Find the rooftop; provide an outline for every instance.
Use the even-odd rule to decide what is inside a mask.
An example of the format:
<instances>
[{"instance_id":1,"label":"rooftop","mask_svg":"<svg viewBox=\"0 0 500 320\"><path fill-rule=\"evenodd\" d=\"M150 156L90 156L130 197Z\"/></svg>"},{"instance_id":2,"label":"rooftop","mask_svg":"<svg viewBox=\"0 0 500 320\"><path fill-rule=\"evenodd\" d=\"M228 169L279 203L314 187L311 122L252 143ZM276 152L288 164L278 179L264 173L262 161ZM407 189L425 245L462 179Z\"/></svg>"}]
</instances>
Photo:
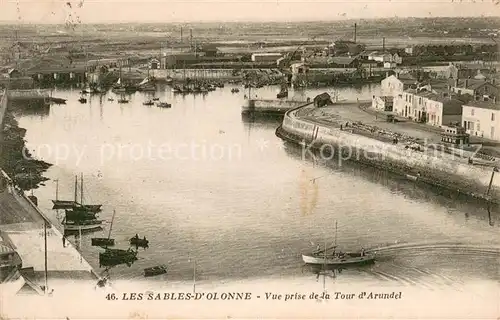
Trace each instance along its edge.
<instances>
[{"instance_id":1,"label":"rooftop","mask_svg":"<svg viewBox=\"0 0 500 320\"><path fill-rule=\"evenodd\" d=\"M470 101L469 103L465 104L464 105L464 106L481 108L486 109L496 110L500 110L500 103L497 101Z\"/></svg>"}]
</instances>

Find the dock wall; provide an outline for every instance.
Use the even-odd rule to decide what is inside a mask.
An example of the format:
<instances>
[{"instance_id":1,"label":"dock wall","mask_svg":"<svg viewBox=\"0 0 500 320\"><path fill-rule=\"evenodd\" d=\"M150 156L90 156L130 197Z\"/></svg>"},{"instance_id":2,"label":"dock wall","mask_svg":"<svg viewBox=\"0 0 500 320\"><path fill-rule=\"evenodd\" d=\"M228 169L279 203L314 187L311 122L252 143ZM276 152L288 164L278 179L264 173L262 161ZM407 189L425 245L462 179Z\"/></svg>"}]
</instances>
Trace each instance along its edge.
<instances>
[{"instance_id":1,"label":"dock wall","mask_svg":"<svg viewBox=\"0 0 500 320\"><path fill-rule=\"evenodd\" d=\"M465 159L445 153L433 155L411 150L400 143L394 144L355 134L348 131L320 124L313 121L299 118L295 114L302 108L298 108L287 112L280 127L277 131L277 135L285 140L301 144L306 143L303 147L303 155L307 153L312 149L323 151L331 147L336 155L330 159L337 161L356 161L404 175L419 175L417 180L479 198L485 198L492 175L493 167L473 166ZM497 203L500 199L500 178L495 175L488 199Z\"/></svg>"},{"instance_id":2,"label":"dock wall","mask_svg":"<svg viewBox=\"0 0 500 320\"><path fill-rule=\"evenodd\" d=\"M312 104L312 102L309 103L305 101L290 100L256 99L248 99L245 104L242 108L242 113L269 113L280 114L284 115L286 112L295 108Z\"/></svg>"},{"instance_id":3,"label":"dock wall","mask_svg":"<svg viewBox=\"0 0 500 320\"><path fill-rule=\"evenodd\" d=\"M26 194L15 187L12 179L0 167L0 186L5 186L10 194L14 197L10 198L17 203L21 207L38 215L47 223L47 227L50 228L58 239L63 239L63 233L55 227L49 219L26 195ZM84 269L89 271L96 279L100 277L90 264L85 260L81 254L73 245L68 242L66 250L72 250L71 255L79 257L79 263ZM0 138L3 131L3 122L8 103L8 94L4 91L0 93ZM62 261L63 264L67 264L67 262ZM23 248L25 249L30 250L30 248ZM2 151L0 147L0 152ZM6 186L3 184L6 183Z\"/></svg>"}]
</instances>

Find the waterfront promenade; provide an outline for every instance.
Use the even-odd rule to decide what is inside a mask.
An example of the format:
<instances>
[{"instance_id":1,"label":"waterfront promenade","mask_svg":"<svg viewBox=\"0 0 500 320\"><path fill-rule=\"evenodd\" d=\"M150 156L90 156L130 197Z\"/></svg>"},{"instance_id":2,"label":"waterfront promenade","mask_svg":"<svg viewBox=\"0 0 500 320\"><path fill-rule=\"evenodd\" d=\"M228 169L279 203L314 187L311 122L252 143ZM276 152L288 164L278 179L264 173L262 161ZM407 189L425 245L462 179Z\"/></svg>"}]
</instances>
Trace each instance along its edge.
<instances>
[{"instance_id":1,"label":"waterfront promenade","mask_svg":"<svg viewBox=\"0 0 500 320\"><path fill-rule=\"evenodd\" d=\"M0 181L0 241L14 249L21 256L23 268L34 268L30 274L23 273L24 278L29 277L28 282L44 286L45 278L45 255L44 224L47 224L47 274L49 291L55 289L51 284L51 280L58 279L72 280L97 279L98 276L87 261L83 258L79 251L69 241L65 241L65 246L63 246L63 235L51 222L44 213L27 198L24 193L15 187L9 177L1 170ZM7 104L6 100L2 100L0 112L0 123L3 129L3 118ZM17 293L0 289L3 296Z\"/></svg>"}]
</instances>

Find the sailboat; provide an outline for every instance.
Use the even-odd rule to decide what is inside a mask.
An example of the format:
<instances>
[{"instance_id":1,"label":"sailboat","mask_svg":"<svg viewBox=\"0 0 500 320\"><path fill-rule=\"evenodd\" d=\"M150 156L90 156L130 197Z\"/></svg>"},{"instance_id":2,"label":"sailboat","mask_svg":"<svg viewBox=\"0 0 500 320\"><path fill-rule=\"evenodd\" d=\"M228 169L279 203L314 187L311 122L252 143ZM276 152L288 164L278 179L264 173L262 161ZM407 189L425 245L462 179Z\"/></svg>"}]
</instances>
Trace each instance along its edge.
<instances>
[{"instance_id":1,"label":"sailboat","mask_svg":"<svg viewBox=\"0 0 500 320\"><path fill-rule=\"evenodd\" d=\"M156 90L156 86L152 80L154 80L150 77L149 72L149 68L148 71L148 76L144 79L137 85L137 89L138 91L147 92L155 92Z\"/></svg>"},{"instance_id":2,"label":"sailboat","mask_svg":"<svg viewBox=\"0 0 500 320\"><path fill-rule=\"evenodd\" d=\"M91 245L94 246L103 246L107 247L108 246L112 246L115 244L115 240L111 238L110 239L112 228L112 227L115 215L115 211L113 211L113 214L109 230L108 237L106 238L92 238L91 241Z\"/></svg>"},{"instance_id":3,"label":"sailboat","mask_svg":"<svg viewBox=\"0 0 500 320\"><path fill-rule=\"evenodd\" d=\"M97 212L93 212L86 209L83 203L83 175L82 173L81 181L80 206L74 206L72 210L65 210L65 217L62 223L65 231L76 231L91 230L101 228L103 220L96 219ZM77 199L77 194L76 185L75 186L75 203Z\"/></svg>"},{"instance_id":4,"label":"sailboat","mask_svg":"<svg viewBox=\"0 0 500 320\"><path fill-rule=\"evenodd\" d=\"M302 260L307 264L336 266L357 265L370 263L375 261L375 256L371 254L366 253L364 249L362 249L358 252L345 252L337 251L337 224L336 222L335 241L334 246L332 247L321 249L319 248L315 251L311 253L302 254ZM333 249L333 252L329 253L327 252Z\"/></svg>"},{"instance_id":5,"label":"sailboat","mask_svg":"<svg viewBox=\"0 0 500 320\"><path fill-rule=\"evenodd\" d=\"M83 204L82 201L78 204L77 197L78 178L79 177L75 176L74 200L58 200L58 180L56 180L56 200L52 200L53 204L54 204L53 209L58 210L56 209L61 209L79 211L87 211L95 213L101 211L102 204ZM81 180L81 200L83 200L83 174Z\"/></svg>"}]
</instances>

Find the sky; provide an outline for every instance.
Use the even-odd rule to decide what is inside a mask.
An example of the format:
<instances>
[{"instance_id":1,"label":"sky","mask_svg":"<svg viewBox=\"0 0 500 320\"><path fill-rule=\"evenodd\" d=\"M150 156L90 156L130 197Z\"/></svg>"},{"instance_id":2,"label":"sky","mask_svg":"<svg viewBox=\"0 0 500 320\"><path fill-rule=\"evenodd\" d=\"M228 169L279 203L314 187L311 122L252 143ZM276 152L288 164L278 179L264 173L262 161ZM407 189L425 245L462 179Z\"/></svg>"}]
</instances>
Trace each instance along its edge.
<instances>
[{"instance_id":1,"label":"sky","mask_svg":"<svg viewBox=\"0 0 500 320\"><path fill-rule=\"evenodd\" d=\"M130 22L165 22L252 21L302 21L380 18L387 17L433 17L444 16L449 17L500 16L500 0L310 0L150 0L0 0L0 21L7 22L36 23L64 23L69 19L75 20L77 16L82 23Z\"/></svg>"}]
</instances>

